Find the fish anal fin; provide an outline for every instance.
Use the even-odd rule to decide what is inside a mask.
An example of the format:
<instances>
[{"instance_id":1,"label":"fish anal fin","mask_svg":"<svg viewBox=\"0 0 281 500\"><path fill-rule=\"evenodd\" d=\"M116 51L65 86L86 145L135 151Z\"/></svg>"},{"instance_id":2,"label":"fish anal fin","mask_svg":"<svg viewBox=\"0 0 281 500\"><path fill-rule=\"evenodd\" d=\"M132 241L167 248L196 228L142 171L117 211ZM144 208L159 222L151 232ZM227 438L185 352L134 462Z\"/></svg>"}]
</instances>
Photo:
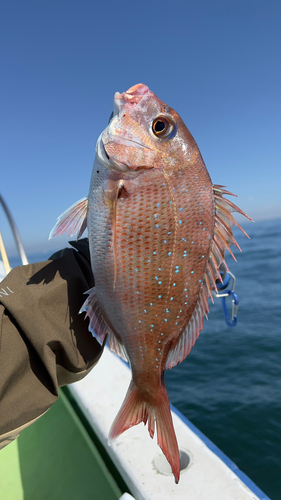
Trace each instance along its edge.
<instances>
[{"instance_id":1,"label":"fish anal fin","mask_svg":"<svg viewBox=\"0 0 281 500\"><path fill-rule=\"evenodd\" d=\"M95 288L93 288L85 292L89 295L86 300L80 309L79 313L86 312L85 319L89 317L89 324L88 328L89 330L99 343L101 345L103 345L106 336L110 331L110 330L103 317L103 315L98 303L96 295Z\"/></svg>"},{"instance_id":2,"label":"fish anal fin","mask_svg":"<svg viewBox=\"0 0 281 500\"><path fill-rule=\"evenodd\" d=\"M113 352L118 356L124 360L124 361L129 362L129 359L125 348L124 345L122 345L110 329L109 333L108 344L109 349Z\"/></svg>"},{"instance_id":3,"label":"fish anal fin","mask_svg":"<svg viewBox=\"0 0 281 500\"><path fill-rule=\"evenodd\" d=\"M67 233L69 237L75 237L79 239L85 230L87 225L88 198L83 198L77 202L68 209L58 218L56 223L49 236L49 240L54 237L63 235Z\"/></svg>"},{"instance_id":4,"label":"fish anal fin","mask_svg":"<svg viewBox=\"0 0 281 500\"><path fill-rule=\"evenodd\" d=\"M175 478L175 482L178 483L180 474L180 462L178 445L173 425L169 402L167 392L164 386L159 385L154 405L148 404L143 398L138 388L132 380L123 403L113 423L109 433L109 443L125 431L135 425L141 422L148 423L149 434L153 439L154 433L154 421L156 421L157 433L157 440L159 445L171 466Z\"/></svg>"}]
</instances>

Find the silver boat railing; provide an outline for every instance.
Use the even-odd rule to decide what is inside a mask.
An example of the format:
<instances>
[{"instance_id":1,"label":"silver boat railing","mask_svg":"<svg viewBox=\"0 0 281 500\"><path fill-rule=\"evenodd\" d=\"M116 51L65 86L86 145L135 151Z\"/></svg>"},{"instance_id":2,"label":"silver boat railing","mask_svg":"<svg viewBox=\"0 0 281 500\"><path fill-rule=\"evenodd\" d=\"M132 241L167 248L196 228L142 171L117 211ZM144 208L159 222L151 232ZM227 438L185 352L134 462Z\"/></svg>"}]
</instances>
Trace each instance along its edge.
<instances>
[{"instance_id":1,"label":"silver boat railing","mask_svg":"<svg viewBox=\"0 0 281 500\"><path fill-rule=\"evenodd\" d=\"M4 199L0 193L0 203L2 206L6 215L13 233L18 251L21 259L22 264L24 265L28 264L28 261L23 245L20 235L14 220L10 211ZM7 274L11 268L8 259L1 233L0 234L0 252L2 256L4 266Z\"/></svg>"}]
</instances>

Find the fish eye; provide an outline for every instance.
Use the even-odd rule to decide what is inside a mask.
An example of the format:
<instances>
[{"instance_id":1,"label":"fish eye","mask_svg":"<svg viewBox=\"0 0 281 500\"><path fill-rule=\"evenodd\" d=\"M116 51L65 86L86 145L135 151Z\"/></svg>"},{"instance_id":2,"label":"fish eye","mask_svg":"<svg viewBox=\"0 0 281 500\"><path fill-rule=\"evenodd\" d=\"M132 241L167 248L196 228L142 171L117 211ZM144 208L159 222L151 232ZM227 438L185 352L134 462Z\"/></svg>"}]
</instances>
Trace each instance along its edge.
<instances>
[{"instance_id":1,"label":"fish eye","mask_svg":"<svg viewBox=\"0 0 281 500\"><path fill-rule=\"evenodd\" d=\"M174 131L175 127L174 123L169 118L162 116L158 116L153 120L152 127L153 134L157 137L161 138L165 138L167 137Z\"/></svg>"}]
</instances>

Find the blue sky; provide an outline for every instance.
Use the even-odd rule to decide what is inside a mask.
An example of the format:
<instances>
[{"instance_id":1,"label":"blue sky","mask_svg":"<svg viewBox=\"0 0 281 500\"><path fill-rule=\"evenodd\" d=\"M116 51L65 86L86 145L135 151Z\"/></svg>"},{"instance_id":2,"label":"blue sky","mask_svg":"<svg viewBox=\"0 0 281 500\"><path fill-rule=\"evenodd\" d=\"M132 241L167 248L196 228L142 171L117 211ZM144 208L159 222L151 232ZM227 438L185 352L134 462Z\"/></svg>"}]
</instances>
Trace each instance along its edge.
<instances>
[{"instance_id":1,"label":"blue sky","mask_svg":"<svg viewBox=\"0 0 281 500\"><path fill-rule=\"evenodd\" d=\"M107 124L115 91L124 91L136 83L145 83L164 101L179 112L197 142L214 183L223 184L239 196L237 204L256 220L281 217L281 132L280 121L281 57L281 2L268 0L246 0L146 1L139 2L119 1L51 0L47 2L11 0L2 4L0 25L1 103L0 145L1 177L0 191L11 209L28 252L58 248L65 244L64 239L47 242L49 232L58 216L75 201L87 195L97 137ZM0 227L9 252L13 252L11 236L0 209Z\"/></svg>"}]
</instances>

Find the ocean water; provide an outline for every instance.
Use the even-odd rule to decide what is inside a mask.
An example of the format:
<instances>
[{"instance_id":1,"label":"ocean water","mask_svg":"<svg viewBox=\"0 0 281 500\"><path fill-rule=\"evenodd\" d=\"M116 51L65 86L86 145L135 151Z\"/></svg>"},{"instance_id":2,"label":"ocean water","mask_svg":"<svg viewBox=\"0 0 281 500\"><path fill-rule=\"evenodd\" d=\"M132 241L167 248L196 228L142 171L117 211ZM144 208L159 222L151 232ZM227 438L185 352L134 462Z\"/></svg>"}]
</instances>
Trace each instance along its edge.
<instances>
[{"instance_id":1,"label":"ocean water","mask_svg":"<svg viewBox=\"0 0 281 500\"><path fill-rule=\"evenodd\" d=\"M235 328L228 328L225 323L220 299L215 299L215 305L210 304L209 320L204 322L204 328L190 354L180 365L166 372L165 378L170 401L230 458L273 500L281 500L281 220L274 220L243 225L251 239L247 240L242 233L235 231L235 236L242 250L235 252L237 263L233 261L231 257L227 259L229 268L237 278L235 290L239 296L238 321Z\"/></svg>"},{"instance_id":2,"label":"ocean water","mask_svg":"<svg viewBox=\"0 0 281 500\"><path fill-rule=\"evenodd\" d=\"M215 305L210 304L209 320L204 322L204 328L190 354L180 365L166 372L165 378L170 401L230 458L273 500L281 500L281 219L247 224L243 225L250 237L250 241L237 230L234 235L244 252L235 251L237 263L233 261L231 257L227 259L229 267L237 279L235 290L239 298L238 320L237 327L230 329L225 324L220 299L216 299ZM29 256L30 263L48 258L48 252ZM17 260L11 259L13 267L18 264Z\"/></svg>"}]
</instances>

